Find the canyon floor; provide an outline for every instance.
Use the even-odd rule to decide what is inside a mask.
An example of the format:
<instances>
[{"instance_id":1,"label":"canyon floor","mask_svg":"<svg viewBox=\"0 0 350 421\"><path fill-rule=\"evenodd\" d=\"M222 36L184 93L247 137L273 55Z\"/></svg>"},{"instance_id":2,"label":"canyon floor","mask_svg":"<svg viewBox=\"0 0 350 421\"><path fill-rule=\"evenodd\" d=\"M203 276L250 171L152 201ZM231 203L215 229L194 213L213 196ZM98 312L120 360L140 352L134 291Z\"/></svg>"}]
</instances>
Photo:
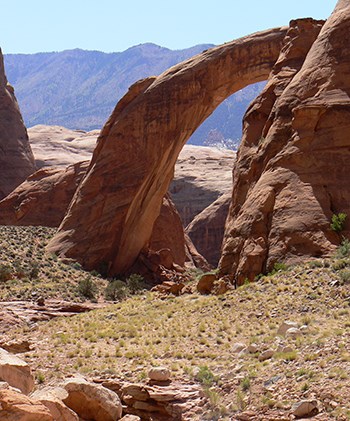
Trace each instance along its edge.
<instances>
[{"instance_id":1,"label":"canyon floor","mask_svg":"<svg viewBox=\"0 0 350 421\"><path fill-rule=\"evenodd\" d=\"M171 370L172 378L187 383L199 383L208 399L197 420L253 420L292 419L291 410L293 404L302 400L316 400L319 412L313 419L327 420L332 419L343 420L350 419L350 412L348 400L350 389L350 321L350 247L346 241L334 256L289 267L280 264L273 273L220 296L202 295L195 293L178 296L163 296L144 289L119 291L115 302L105 301L105 289L112 282L94 274L89 274L72 262L64 262L44 253L44 247L55 230L41 227L1 227L0 274L0 299L4 302L13 301L13 307L4 305L1 320L2 340L29 341L32 349L20 355L30 364L36 375L38 386L56 384L61 379L79 372L89 378L110 378L140 382L146 379L149 368L153 366L166 366ZM88 292L93 291L90 311L69 317L38 318L32 317L20 317L14 301L33 307L33 302L45 301L47 305L57 297L82 305ZM286 335L276 333L285 321L295 322L299 329ZM188 272L188 283L194 291L198 273Z\"/></svg>"}]
</instances>

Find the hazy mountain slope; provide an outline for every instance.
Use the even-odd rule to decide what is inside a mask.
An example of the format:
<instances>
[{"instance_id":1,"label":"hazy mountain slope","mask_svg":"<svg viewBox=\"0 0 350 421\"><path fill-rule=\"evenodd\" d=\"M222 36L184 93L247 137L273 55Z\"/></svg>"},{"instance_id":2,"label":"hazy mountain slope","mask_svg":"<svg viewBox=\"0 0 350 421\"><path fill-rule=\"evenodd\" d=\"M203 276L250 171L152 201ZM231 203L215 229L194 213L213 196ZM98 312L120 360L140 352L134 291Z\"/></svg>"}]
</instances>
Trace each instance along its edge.
<instances>
[{"instance_id":1,"label":"hazy mountain slope","mask_svg":"<svg viewBox=\"0 0 350 421\"><path fill-rule=\"evenodd\" d=\"M211 45L199 45L183 50L174 51L149 43L132 47L121 53L105 53L97 51L71 50L60 52L29 54L10 54L5 56L5 63L9 82L14 85L23 116L28 127L38 124L61 125L69 128L89 130L102 127L116 103L132 83L146 76L157 75L169 67L211 47ZM249 102L257 95L261 88L253 86L248 88L242 93L238 93L219 107L215 115L208 119L193 138L191 143L202 144L210 130L219 129L226 138L239 138L241 133L241 124L242 116Z\"/></svg>"}]
</instances>

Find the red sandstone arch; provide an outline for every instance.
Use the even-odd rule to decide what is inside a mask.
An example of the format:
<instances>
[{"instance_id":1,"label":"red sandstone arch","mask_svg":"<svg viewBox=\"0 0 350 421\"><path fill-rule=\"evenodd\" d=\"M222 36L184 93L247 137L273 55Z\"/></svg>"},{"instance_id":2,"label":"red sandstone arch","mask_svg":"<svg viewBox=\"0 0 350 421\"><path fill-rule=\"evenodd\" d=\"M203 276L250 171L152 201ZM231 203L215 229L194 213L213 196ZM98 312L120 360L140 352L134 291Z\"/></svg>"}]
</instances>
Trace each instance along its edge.
<instances>
[{"instance_id":1,"label":"red sandstone arch","mask_svg":"<svg viewBox=\"0 0 350 421\"><path fill-rule=\"evenodd\" d=\"M250 84L267 79L269 73L278 57L287 28L277 28L248 36L209 50L171 68L158 77L147 78L134 84L118 104L101 132L89 169L74 197L58 232L48 246L48 250L77 260L87 269L98 268L101 263L108 264L110 274L122 273L129 269L141 251L148 243L154 223L159 213L162 201L173 175L175 162L183 146L194 131L215 109L222 101L235 92Z\"/></svg>"}]
</instances>

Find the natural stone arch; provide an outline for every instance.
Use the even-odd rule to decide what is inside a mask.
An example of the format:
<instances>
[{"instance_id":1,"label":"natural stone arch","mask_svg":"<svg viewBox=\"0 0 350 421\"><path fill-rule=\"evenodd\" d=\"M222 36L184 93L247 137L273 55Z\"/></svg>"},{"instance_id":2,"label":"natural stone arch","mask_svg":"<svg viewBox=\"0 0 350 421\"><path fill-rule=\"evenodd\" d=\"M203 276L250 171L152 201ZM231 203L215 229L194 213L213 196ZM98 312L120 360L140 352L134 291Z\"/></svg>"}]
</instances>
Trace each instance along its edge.
<instances>
[{"instance_id":1,"label":"natural stone arch","mask_svg":"<svg viewBox=\"0 0 350 421\"><path fill-rule=\"evenodd\" d=\"M269 73L278 57L287 28L276 28L248 36L209 50L171 68L159 76L145 79L134 84L118 104L101 132L88 172L77 190L66 215L57 233L48 246L49 251L75 259L88 269L97 268L102 264L107 264L110 274L124 273L132 266L140 252L147 244L151 235L154 222L158 216L163 198L173 177L175 162L183 146L194 131L215 109L228 96L250 84L267 79Z\"/></svg>"}]
</instances>

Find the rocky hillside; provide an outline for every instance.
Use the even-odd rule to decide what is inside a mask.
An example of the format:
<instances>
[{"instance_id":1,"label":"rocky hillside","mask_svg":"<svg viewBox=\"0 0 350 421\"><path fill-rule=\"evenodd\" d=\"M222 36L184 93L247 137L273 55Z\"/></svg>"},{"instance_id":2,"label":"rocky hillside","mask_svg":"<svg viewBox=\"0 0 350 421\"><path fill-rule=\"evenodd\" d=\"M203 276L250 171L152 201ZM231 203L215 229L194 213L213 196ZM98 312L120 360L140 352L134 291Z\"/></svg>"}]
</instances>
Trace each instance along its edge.
<instances>
[{"instance_id":1,"label":"rocky hillside","mask_svg":"<svg viewBox=\"0 0 350 421\"><path fill-rule=\"evenodd\" d=\"M200 45L183 50L174 51L151 44L140 44L123 52L106 54L98 51L71 50L60 52L31 54L9 54L4 57L9 80L15 88L27 128L38 124L59 125L74 129L92 130L101 128L114 108L116 103L126 92L129 86L141 78L159 74L168 68L213 46L211 45ZM262 90L262 85L256 85L245 89L223 103L209 119L198 130L191 140L192 144L202 144L208 138L208 142L218 142L230 138L235 140L240 139L242 117L248 104Z\"/></svg>"},{"instance_id":2,"label":"rocky hillside","mask_svg":"<svg viewBox=\"0 0 350 421\"><path fill-rule=\"evenodd\" d=\"M132 411L147 420L151 409L156 420L177 420L170 408L183 411L183 420L241 420L256 421L289 420L319 413L315 419L346 421L349 417L348 394L350 370L350 326L349 322L350 272L349 243L345 243L330 259L315 259L305 264L289 267L281 265L255 283L248 283L223 295L201 295L196 292L196 280L187 275L183 293L176 297L139 290L134 296L129 284L114 284L84 271L75 263L63 262L43 253L44 247L54 230L40 228L1 228L1 241L8 247L1 247L1 259L9 268L6 279L2 270L0 300L33 298L31 302L2 303L0 325L2 333L1 346L18 353L31 367L33 377L22 367L35 389L63 384L67 377L81 375L119 394L123 400L124 411ZM104 308L78 303L74 305L50 300L58 294L66 299L82 298L89 293L118 301ZM162 374L171 377L171 382L164 382L159 386L148 382L149 369L160 365L166 368ZM0 378L10 371L1 370L4 360L0 358ZM16 376L4 379L12 383L20 375L17 368ZM172 385L182 392L175 397ZM119 392L128 385L129 394ZM41 395L36 392L30 399L38 399ZM0 393L0 400L4 408L4 396ZM29 269L37 268L35 276ZM168 399L159 398L167 393ZM146 390L155 396L151 399Z\"/></svg>"}]
</instances>

